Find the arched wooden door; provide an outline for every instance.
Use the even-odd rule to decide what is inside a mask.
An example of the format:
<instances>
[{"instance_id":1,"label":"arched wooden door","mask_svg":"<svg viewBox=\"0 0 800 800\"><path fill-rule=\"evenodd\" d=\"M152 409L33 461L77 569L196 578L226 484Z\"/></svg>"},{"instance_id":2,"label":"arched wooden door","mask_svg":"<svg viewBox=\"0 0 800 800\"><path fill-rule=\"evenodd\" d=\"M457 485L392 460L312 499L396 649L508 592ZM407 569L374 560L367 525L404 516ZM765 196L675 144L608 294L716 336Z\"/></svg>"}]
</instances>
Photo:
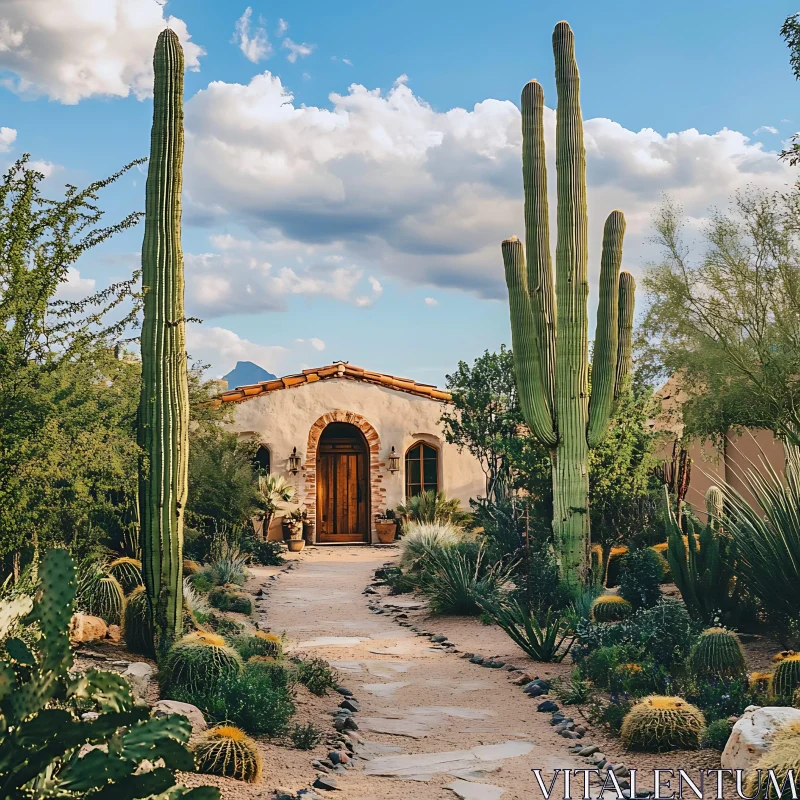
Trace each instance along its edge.
<instances>
[{"instance_id":1,"label":"arched wooden door","mask_svg":"<svg viewBox=\"0 0 800 800\"><path fill-rule=\"evenodd\" d=\"M348 423L332 422L324 429L318 444L316 481L317 491L317 509L316 513L317 541L322 543L343 542L370 542L369 453L365 438L357 427Z\"/></svg>"}]
</instances>

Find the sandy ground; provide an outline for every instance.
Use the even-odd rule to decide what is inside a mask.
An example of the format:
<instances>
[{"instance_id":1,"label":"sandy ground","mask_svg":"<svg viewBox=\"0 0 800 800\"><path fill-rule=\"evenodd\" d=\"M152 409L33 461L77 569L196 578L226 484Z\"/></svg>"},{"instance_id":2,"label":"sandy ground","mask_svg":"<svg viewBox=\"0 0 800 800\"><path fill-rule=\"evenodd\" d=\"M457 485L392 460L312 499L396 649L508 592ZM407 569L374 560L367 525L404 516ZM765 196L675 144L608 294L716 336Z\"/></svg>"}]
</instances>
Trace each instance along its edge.
<instances>
[{"instance_id":1,"label":"sandy ground","mask_svg":"<svg viewBox=\"0 0 800 800\"><path fill-rule=\"evenodd\" d=\"M548 714L535 710L542 698L529 698L515 682L522 673L481 667L461 657L468 652L506 662L533 676L551 678L570 674L571 665L533 663L496 627L484 626L476 619L429 617L422 601L411 595L389 596L385 586L372 587L374 570L397 558L397 547L309 547L301 554L289 554L284 568L253 568L246 589L254 594L264 589L251 621L261 629L287 634L287 649L325 658L338 670L340 684L353 692L360 705L357 733L370 758L356 761L356 768L335 776L340 791L318 793L356 800L436 800L457 797L447 786L454 785L470 800L517 800L543 797L531 770L538 767L547 781L555 769L584 769L592 765L567 751L575 743L555 735ZM325 741L312 751L297 751L290 742L259 739L265 762L265 777L255 786L206 776L182 775L186 784L215 783L227 799L266 800L278 786L294 792L310 786L318 774L311 761L325 758L331 748ZM599 746L611 763L638 769L640 789L650 788L652 768L693 770L719 767L719 755L711 751L676 752L655 756L626 753L618 740L592 728L577 708L566 706L561 710L589 729L580 744ZM408 768L420 780L384 776L398 756L425 755L474 749L484 757L477 771L459 772L459 779L449 767ZM319 699L298 688L296 723L311 721L334 741L333 716L342 697L335 693ZM410 628L444 636L456 646L448 649ZM766 660L769 647L755 648L756 661ZM572 795L581 797L580 781L575 781ZM552 796L564 796L562 786Z\"/></svg>"}]
</instances>

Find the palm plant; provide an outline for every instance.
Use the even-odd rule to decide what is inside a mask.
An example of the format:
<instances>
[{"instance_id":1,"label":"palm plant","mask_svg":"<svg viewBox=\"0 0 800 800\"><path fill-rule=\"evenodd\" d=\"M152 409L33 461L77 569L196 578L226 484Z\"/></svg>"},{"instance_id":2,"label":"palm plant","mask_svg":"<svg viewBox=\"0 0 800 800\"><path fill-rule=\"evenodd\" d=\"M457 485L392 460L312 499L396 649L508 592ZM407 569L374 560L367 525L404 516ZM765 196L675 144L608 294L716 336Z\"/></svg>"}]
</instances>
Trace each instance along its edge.
<instances>
[{"instance_id":1,"label":"palm plant","mask_svg":"<svg viewBox=\"0 0 800 800\"><path fill-rule=\"evenodd\" d=\"M455 546L442 548L431 553L430 563L426 565L426 573L422 590L429 596L432 611L437 614L472 615L481 613L480 600L491 601L497 598L499 590L509 582L511 566L499 564L487 567L485 560L485 551L482 544L468 549Z\"/></svg>"},{"instance_id":2,"label":"palm plant","mask_svg":"<svg viewBox=\"0 0 800 800\"><path fill-rule=\"evenodd\" d=\"M436 523L450 523L458 526L462 525L468 520L470 515L462 510L457 499L447 499L443 491L437 492L430 490L408 498L405 504L398 505L397 511L407 522Z\"/></svg>"},{"instance_id":3,"label":"palm plant","mask_svg":"<svg viewBox=\"0 0 800 800\"><path fill-rule=\"evenodd\" d=\"M744 477L745 487L757 502L751 505L738 491L729 485L722 486L725 497L725 526L737 549L736 574L768 611L780 617L795 619L800 617L800 488L800 455L796 448L787 448L784 478L763 458L761 470L750 469Z\"/></svg>"},{"instance_id":4,"label":"palm plant","mask_svg":"<svg viewBox=\"0 0 800 800\"><path fill-rule=\"evenodd\" d=\"M528 607L518 601L507 600L503 602L496 602L481 600L480 606L505 633L532 659L542 662L561 662L571 649L572 639L564 648L564 644L571 635L571 628L568 617L554 610L548 610L540 623L533 615Z\"/></svg>"},{"instance_id":5,"label":"palm plant","mask_svg":"<svg viewBox=\"0 0 800 800\"><path fill-rule=\"evenodd\" d=\"M270 525L280 504L292 502L295 496L295 489L284 477L274 474L259 475L258 482L258 494L261 506L258 516L263 521L262 528L263 538L267 538Z\"/></svg>"}]
</instances>

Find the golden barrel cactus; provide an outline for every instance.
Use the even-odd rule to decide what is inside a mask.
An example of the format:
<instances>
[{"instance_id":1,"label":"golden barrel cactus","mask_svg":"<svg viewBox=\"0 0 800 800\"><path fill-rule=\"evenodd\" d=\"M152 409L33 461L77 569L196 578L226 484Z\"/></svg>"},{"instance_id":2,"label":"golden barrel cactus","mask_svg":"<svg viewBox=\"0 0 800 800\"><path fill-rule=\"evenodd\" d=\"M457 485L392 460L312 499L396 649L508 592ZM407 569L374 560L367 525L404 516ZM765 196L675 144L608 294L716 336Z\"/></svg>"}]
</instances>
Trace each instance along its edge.
<instances>
[{"instance_id":1,"label":"golden barrel cactus","mask_svg":"<svg viewBox=\"0 0 800 800\"><path fill-rule=\"evenodd\" d=\"M220 725L203 733L194 748L195 758L198 772L226 777L250 783L258 782L263 770L262 757L255 742L240 729L229 725Z\"/></svg>"},{"instance_id":2,"label":"golden barrel cactus","mask_svg":"<svg viewBox=\"0 0 800 800\"><path fill-rule=\"evenodd\" d=\"M635 705L624 718L620 733L621 739L627 748L648 752L659 752L676 749L695 749L699 747L702 734L705 728L705 718L700 710L683 699L678 697L652 695L644 698Z\"/></svg>"}]
</instances>

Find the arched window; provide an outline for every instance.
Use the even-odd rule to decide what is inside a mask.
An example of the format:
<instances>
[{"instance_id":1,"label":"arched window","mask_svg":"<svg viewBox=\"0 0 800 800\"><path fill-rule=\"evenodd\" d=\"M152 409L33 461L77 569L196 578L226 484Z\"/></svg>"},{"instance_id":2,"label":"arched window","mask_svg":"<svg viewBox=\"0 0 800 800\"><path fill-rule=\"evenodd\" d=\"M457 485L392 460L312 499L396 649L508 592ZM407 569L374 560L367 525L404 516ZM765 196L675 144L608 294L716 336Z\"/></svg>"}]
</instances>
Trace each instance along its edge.
<instances>
[{"instance_id":1,"label":"arched window","mask_svg":"<svg viewBox=\"0 0 800 800\"><path fill-rule=\"evenodd\" d=\"M266 475L270 473L270 451L268 447L262 444L257 450L253 458L253 467L259 472Z\"/></svg>"},{"instance_id":2,"label":"arched window","mask_svg":"<svg viewBox=\"0 0 800 800\"><path fill-rule=\"evenodd\" d=\"M438 451L433 447L423 442L417 442L406 452L405 461L406 487L406 497L409 498L420 494L426 491L438 492Z\"/></svg>"}]
</instances>

